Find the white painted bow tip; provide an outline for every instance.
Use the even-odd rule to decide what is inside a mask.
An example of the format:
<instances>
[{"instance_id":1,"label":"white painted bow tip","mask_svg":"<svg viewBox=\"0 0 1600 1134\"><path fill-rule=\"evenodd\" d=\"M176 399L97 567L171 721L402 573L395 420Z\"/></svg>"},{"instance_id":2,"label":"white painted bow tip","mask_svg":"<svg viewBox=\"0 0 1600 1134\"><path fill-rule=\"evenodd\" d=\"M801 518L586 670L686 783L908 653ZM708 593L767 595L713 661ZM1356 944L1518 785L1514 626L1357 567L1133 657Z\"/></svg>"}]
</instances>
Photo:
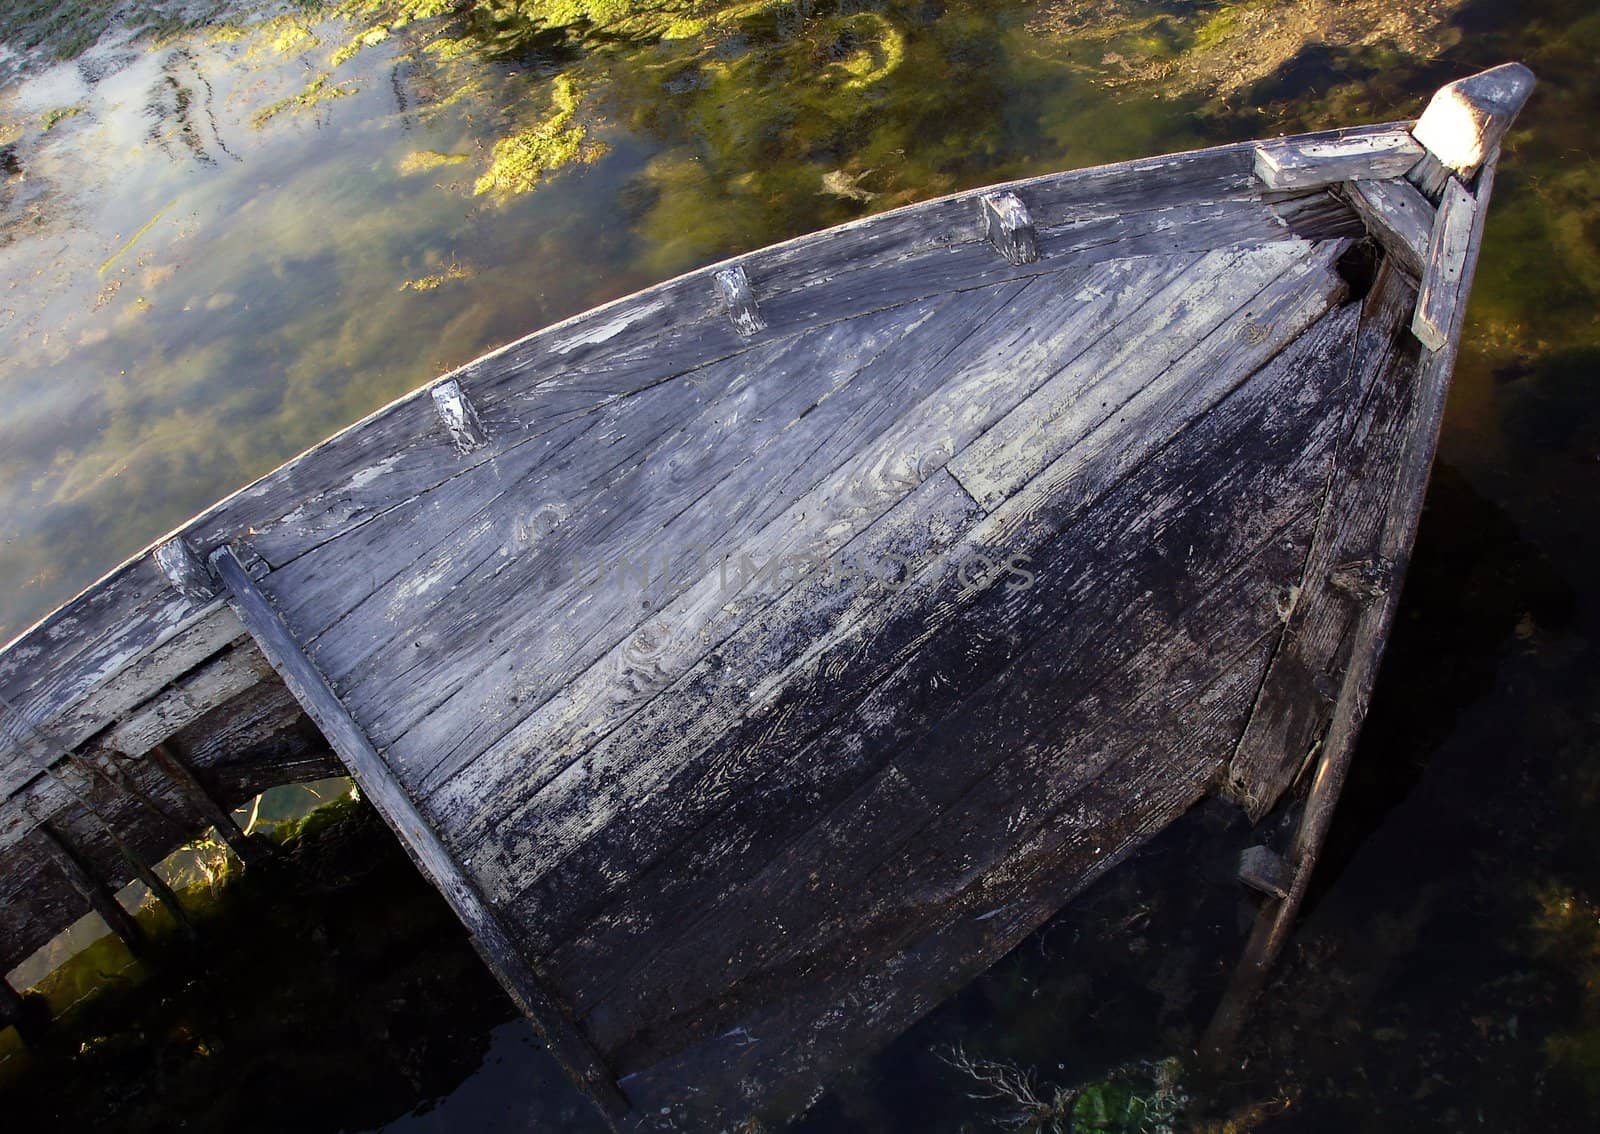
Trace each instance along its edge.
<instances>
[{"instance_id":1,"label":"white painted bow tip","mask_svg":"<svg viewBox=\"0 0 1600 1134\"><path fill-rule=\"evenodd\" d=\"M1413 136L1443 165L1468 180L1501 142L1536 84L1532 70L1519 63L1508 63L1448 84L1437 91L1413 130Z\"/></svg>"}]
</instances>

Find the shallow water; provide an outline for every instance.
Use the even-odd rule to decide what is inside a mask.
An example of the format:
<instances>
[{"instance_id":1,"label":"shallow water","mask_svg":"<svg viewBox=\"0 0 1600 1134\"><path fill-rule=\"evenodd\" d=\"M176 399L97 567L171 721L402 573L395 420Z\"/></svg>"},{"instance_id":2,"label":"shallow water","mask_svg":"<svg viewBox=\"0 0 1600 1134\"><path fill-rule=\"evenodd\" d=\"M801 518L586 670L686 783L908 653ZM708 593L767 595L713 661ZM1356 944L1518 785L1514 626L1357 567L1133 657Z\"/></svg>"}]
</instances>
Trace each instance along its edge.
<instances>
[{"instance_id":1,"label":"shallow water","mask_svg":"<svg viewBox=\"0 0 1600 1134\"><path fill-rule=\"evenodd\" d=\"M1399 621L1317 893L1248 1039L1244 1069L1219 1081L1190 1080L1193 1122L1240 1130L1593 1129L1600 1110L1600 665L1596 653L1596 481L1600 471L1600 153L1593 150L1600 13L1567 0L1419 5L1144 3L484 2L463 17L421 18L429 3L362 3L341 9L284 9L92 52L0 90L0 146L13 141L18 172L1 181L0 405L0 637L13 632L201 506L445 368L566 314L740 250L968 184L1266 133L1412 115L1441 81L1515 57L1530 63L1542 84L1506 150L1431 494ZM160 1010L139 999L101 1021L105 1046L41 1059L39 1084L98 1074L104 1092L29 1093L29 1106L101 1106L135 1130L207 1101L204 1125L270 1129L287 1114L318 1129L579 1129L583 1112L474 962L443 910L378 839L340 852L380 864L318 905L265 887L230 925L260 936L259 964L206 968L207 995L237 1007L198 1026L202 998L169 990ZM1225 868L1240 825L1210 811L1193 816L823 1101L804 1129L955 1130L996 1115L937 1054L955 1042L1066 1084L1187 1051L1213 1004L1249 910ZM355 942L380 926L404 927L385 944Z\"/></svg>"}]
</instances>

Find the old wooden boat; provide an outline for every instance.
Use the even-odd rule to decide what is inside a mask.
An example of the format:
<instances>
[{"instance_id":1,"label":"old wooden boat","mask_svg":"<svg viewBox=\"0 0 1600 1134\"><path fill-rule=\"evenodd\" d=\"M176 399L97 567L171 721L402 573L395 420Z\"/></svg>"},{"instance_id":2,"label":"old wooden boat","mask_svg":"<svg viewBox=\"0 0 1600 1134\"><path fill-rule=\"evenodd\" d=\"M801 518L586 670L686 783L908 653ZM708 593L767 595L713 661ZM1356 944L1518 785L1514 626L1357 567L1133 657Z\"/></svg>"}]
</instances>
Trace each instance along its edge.
<instances>
[{"instance_id":1,"label":"old wooden boat","mask_svg":"<svg viewBox=\"0 0 1600 1134\"><path fill-rule=\"evenodd\" d=\"M1020 181L903 208L692 273L529 336L379 411L204 513L54 613L0 652L5 747L0 760L0 947L6 970L91 907L135 945L140 933L109 896L196 825L212 824L248 852L226 809L271 783L347 768L468 928L486 960L574 1077L617 1126L708 1130L804 1107L836 1068L886 1040L1002 955L1077 892L1204 796L1218 792L1263 817L1301 780L1311 793L1295 844L1247 855L1247 878L1269 897L1251 964L1269 960L1302 893L1365 706L1412 543L1503 136L1533 79L1510 64L1445 87L1418 121L1280 138Z\"/></svg>"}]
</instances>

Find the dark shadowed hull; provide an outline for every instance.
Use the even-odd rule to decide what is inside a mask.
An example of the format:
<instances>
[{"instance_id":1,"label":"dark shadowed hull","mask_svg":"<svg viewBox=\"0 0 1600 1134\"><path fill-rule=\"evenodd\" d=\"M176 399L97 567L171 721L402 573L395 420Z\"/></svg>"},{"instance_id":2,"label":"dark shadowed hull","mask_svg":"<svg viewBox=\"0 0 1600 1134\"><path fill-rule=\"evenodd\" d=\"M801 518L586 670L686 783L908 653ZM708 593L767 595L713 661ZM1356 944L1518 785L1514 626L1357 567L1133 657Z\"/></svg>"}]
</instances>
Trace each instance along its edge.
<instances>
[{"instance_id":1,"label":"dark shadowed hull","mask_svg":"<svg viewBox=\"0 0 1600 1134\"><path fill-rule=\"evenodd\" d=\"M1009 950L1072 896L1209 792L1265 815L1315 759L1334 792L1359 724L1418 518L1493 175L1494 157L1446 168L1401 125L1234 146L1015 183L903 209L694 273L529 337L376 414L226 501L76 600L0 654L8 746L0 761L0 939L8 969L130 871L113 838L147 857L264 782L348 766L574 1076L618 1124L696 1130L805 1107L836 1069L882 1044ZM1256 882L1291 912L1321 841L1259 858ZM64 886L62 848L84 868Z\"/></svg>"}]
</instances>

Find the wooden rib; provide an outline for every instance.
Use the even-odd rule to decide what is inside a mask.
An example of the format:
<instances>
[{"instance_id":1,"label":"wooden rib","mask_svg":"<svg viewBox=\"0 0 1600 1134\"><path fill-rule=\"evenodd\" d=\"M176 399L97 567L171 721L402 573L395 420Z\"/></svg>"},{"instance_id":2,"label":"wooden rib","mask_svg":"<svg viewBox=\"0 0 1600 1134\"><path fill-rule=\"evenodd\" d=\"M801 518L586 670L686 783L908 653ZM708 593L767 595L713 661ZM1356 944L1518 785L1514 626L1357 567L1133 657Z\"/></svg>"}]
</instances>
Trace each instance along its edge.
<instances>
[{"instance_id":1,"label":"wooden rib","mask_svg":"<svg viewBox=\"0 0 1600 1134\"><path fill-rule=\"evenodd\" d=\"M1476 201L1459 180L1452 178L1446 183L1432 230L1417 304L1412 322L1412 331L1427 349L1436 351L1444 347L1457 320L1457 308L1463 305L1468 265L1475 225Z\"/></svg>"},{"instance_id":2,"label":"wooden rib","mask_svg":"<svg viewBox=\"0 0 1600 1134\"><path fill-rule=\"evenodd\" d=\"M259 861L270 853L270 846L258 839L245 835L238 825L229 809L217 800L199 781L190 767L171 745L158 744L149 750L148 756L165 774L201 820L211 826L236 855L243 864L248 865Z\"/></svg>"},{"instance_id":3,"label":"wooden rib","mask_svg":"<svg viewBox=\"0 0 1600 1134\"><path fill-rule=\"evenodd\" d=\"M121 904L109 885L94 876L64 836L52 825L46 823L37 828L43 845L66 880L101 918L135 957L143 957L148 953L149 941L141 926Z\"/></svg>"},{"instance_id":4,"label":"wooden rib","mask_svg":"<svg viewBox=\"0 0 1600 1134\"><path fill-rule=\"evenodd\" d=\"M538 1030L555 1057L609 1119L616 1122L629 1110L605 1064L558 1000L515 947L503 924L453 859L316 666L307 657L271 603L243 567L233 550L225 546L212 554L211 563L236 614L292 692L334 747L365 795L393 829L417 866L449 903L484 958L518 1006Z\"/></svg>"},{"instance_id":5,"label":"wooden rib","mask_svg":"<svg viewBox=\"0 0 1600 1134\"><path fill-rule=\"evenodd\" d=\"M1415 277L1422 277L1435 216L1435 208L1411 183L1403 179L1352 181L1344 189L1345 196L1361 216L1369 231L1393 260Z\"/></svg>"},{"instance_id":6,"label":"wooden rib","mask_svg":"<svg viewBox=\"0 0 1600 1134\"><path fill-rule=\"evenodd\" d=\"M1358 179L1379 179L1400 177L1423 156L1424 150L1405 128L1396 128L1380 133L1364 133L1345 137L1289 138L1260 143L1255 146L1255 173L1267 187L1279 190L1315 188Z\"/></svg>"}]
</instances>

